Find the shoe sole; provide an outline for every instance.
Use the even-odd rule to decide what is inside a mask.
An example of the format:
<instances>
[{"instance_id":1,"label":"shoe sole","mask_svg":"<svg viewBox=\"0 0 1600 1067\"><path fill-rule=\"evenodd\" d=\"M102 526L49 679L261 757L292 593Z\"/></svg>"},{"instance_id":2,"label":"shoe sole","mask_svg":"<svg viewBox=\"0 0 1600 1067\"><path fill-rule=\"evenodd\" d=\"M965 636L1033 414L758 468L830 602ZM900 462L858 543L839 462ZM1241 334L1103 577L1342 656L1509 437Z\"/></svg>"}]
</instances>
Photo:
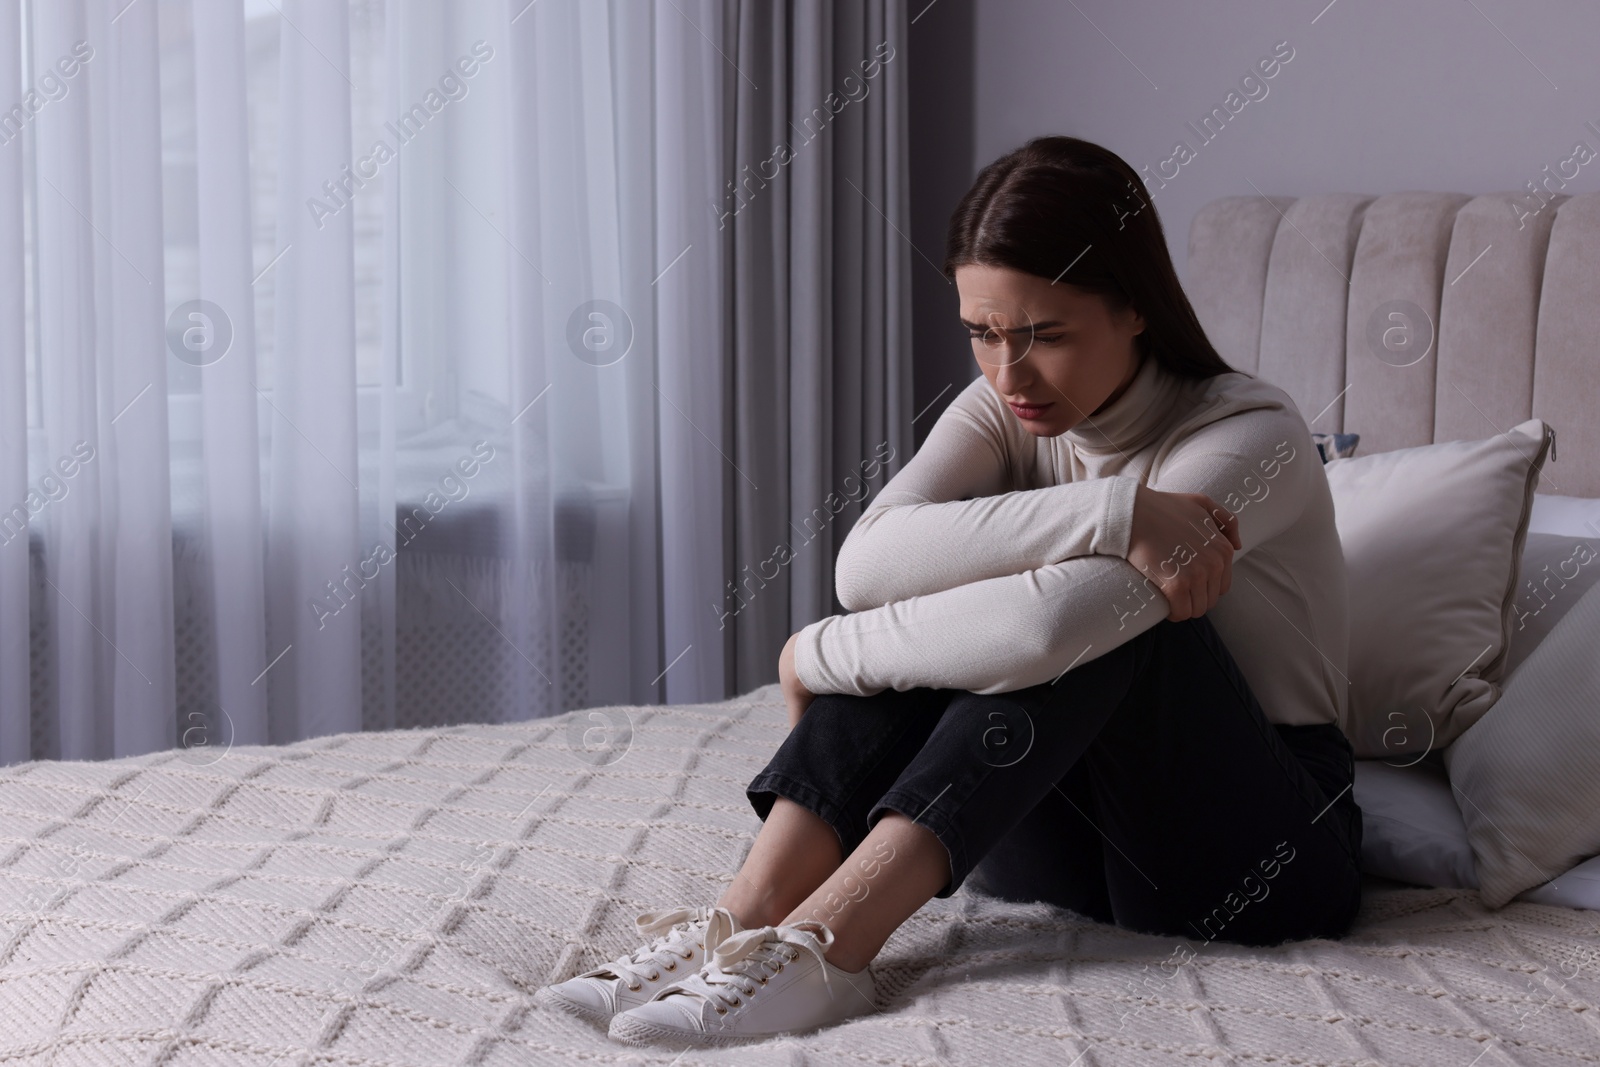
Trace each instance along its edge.
<instances>
[{"instance_id":1,"label":"shoe sole","mask_svg":"<svg viewBox=\"0 0 1600 1067\"><path fill-rule=\"evenodd\" d=\"M810 1030L783 1033L743 1035L681 1030L662 1026L644 1020L624 1017L626 1013L620 1013L612 1019L608 1034L611 1038L630 1045L645 1045L678 1049L738 1046L778 1037L795 1036Z\"/></svg>"},{"instance_id":2,"label":"shoe sole","mask_svg":"<svg viewBox=\"0 0 1600 1067\"><path fill-rule=\"evenodd\" d=\"M819 1032L830 1027L851 1021L871 1013L865 1011L827 1023L801 1029L755 1034L730 1034L707 1031L682 1030L663 1026L622 1013L613 1016L607 1035L629 1045L650 1045L678 1049L739 1046L772 1039L799 1037Z\"/></svg>"}]
</instances>

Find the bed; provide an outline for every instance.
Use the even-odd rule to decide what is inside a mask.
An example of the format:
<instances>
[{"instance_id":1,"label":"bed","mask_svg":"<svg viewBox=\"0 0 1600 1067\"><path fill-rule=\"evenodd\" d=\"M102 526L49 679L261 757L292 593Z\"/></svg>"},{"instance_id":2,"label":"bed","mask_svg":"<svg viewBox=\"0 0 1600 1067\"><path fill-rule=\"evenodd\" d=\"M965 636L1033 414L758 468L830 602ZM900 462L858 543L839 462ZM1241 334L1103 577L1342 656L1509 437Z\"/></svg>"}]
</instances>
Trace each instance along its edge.
<instances>
[{"instance_id":1,"label":"bed","mask_svg":"<svg viewBox=\"0 0 1600 1067\"><path fill-rule=\"evenodd\" d=\"M0 842L0 1064L496 1065L555 1064L1173 1064L1212 1060L1301 1064L1579 1064L1600 1061L1600 912L1521 902L1491 912L1472 890L1412 888L1371 880L1356 928L1347 938L1260 949L1135 935L1042 905L1002 904L966 891L932 902L895 934L874 966L880 997L872 1015L820 1033L736 1049L674 1053L616 1045L587 1023L534 1006L532 992L631 948L630 919L648 908L710 902L730 879L757 826L742 789L785 732L781 696L773 684L721 703L597 708L529 722L347 734L278 747L199 748L96 763L41 761L0 769ZM1226 359L1289 387L1317 429L1361 431L1364 449L1479 435L1467 412L1510 424L1532 412L1561 427L1561 487L1600 497L1600 428L1583 406L1597 391L1600 364L1581 338L1600 335L1592 289L1600 252L1600 196L1561 201L1521 228L1515 198L1406 193L1383 197L1230 198L1203 209L1192 228L1190 293ZM1438 324L1434 391L1391 387L1358 349L1366 308L1405 299ZM1468 264L1486 243L1507 256Z\"/></svg>"}]
</instances>

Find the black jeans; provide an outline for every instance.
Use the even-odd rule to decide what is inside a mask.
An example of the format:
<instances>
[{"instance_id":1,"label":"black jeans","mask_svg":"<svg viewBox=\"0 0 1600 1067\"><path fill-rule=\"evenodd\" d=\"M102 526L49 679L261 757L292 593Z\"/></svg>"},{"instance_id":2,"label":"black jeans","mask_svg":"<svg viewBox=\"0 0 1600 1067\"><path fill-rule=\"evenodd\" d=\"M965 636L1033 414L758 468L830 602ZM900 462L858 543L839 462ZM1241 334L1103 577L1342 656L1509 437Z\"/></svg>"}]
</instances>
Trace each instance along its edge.
<instances>
[{"instance_id":1,"label":"black jeans","mask_svg":"<svg viewBox=\"0 0 1600 1067\"><path fill-rule=\"evenodd\" d=\"M1203 616L1176 623L1166 620L1123 645L1046 683L998 695L943 689L886 690L871 696L819 695L746 792L763 820L779 795L800 804L834 826L847 856L884 813L897 811L931 830L949 851L951 880L938 895L949 896L970 876L977 890L1008 900L1043 901L1135 931L1260 945L1346 933L1360 904L1361 813L1352 796L1353 752L1337 725L1289 726L1270 724L1211 623Z\"/></svg>"}]
</instances>

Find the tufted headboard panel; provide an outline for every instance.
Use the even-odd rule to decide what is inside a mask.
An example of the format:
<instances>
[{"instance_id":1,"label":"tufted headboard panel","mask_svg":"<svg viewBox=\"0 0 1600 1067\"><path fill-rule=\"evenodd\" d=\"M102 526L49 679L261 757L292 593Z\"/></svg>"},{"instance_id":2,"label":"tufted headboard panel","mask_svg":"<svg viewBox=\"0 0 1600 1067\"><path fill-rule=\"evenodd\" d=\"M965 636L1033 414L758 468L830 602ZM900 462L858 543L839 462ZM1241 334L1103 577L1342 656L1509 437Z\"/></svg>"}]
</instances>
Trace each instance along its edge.
<instances>
[{"instance_id":1,"label":"tufted headboard panel","mask_svg":"<svg viewBox=\"0 0 1600 1067\"><path fill-rule=\"evenodd\" d=\"M1313 430L1360 433L1362 455L1432 442L1486 437L1535 416L1556 428L1559 464L1547 464L1540 491L1600 498L1600 193L1542 200L1528 195L1401 192L1386 195L1332 194L1298 198L1230 197L1210 202L1196 215L1190 233L1188 293L1209 336L1228 363L1277 383L1293 396Z\"/></svg>"}]
</instances>

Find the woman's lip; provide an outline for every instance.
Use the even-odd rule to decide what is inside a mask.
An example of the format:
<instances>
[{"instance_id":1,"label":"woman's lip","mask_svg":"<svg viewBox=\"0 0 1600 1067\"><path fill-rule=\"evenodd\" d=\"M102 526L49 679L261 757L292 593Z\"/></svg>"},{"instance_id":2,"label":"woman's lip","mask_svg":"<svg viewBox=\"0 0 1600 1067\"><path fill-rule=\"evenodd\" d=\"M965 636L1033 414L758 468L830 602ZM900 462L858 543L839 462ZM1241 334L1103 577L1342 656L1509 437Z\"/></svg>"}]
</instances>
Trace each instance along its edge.
<instances>
[{"instance_id":1,"label":"woman's lip","mask_svg":"<svg viewBox=\"0 0 1600 1067\"><path fill-rule=\"evenodd\" d=\"M1022 405L1008 402L1008 405L1019 418L1038 418L1050 405L1049 403L1036 405Z\"/></svg>"}]
</instances>

